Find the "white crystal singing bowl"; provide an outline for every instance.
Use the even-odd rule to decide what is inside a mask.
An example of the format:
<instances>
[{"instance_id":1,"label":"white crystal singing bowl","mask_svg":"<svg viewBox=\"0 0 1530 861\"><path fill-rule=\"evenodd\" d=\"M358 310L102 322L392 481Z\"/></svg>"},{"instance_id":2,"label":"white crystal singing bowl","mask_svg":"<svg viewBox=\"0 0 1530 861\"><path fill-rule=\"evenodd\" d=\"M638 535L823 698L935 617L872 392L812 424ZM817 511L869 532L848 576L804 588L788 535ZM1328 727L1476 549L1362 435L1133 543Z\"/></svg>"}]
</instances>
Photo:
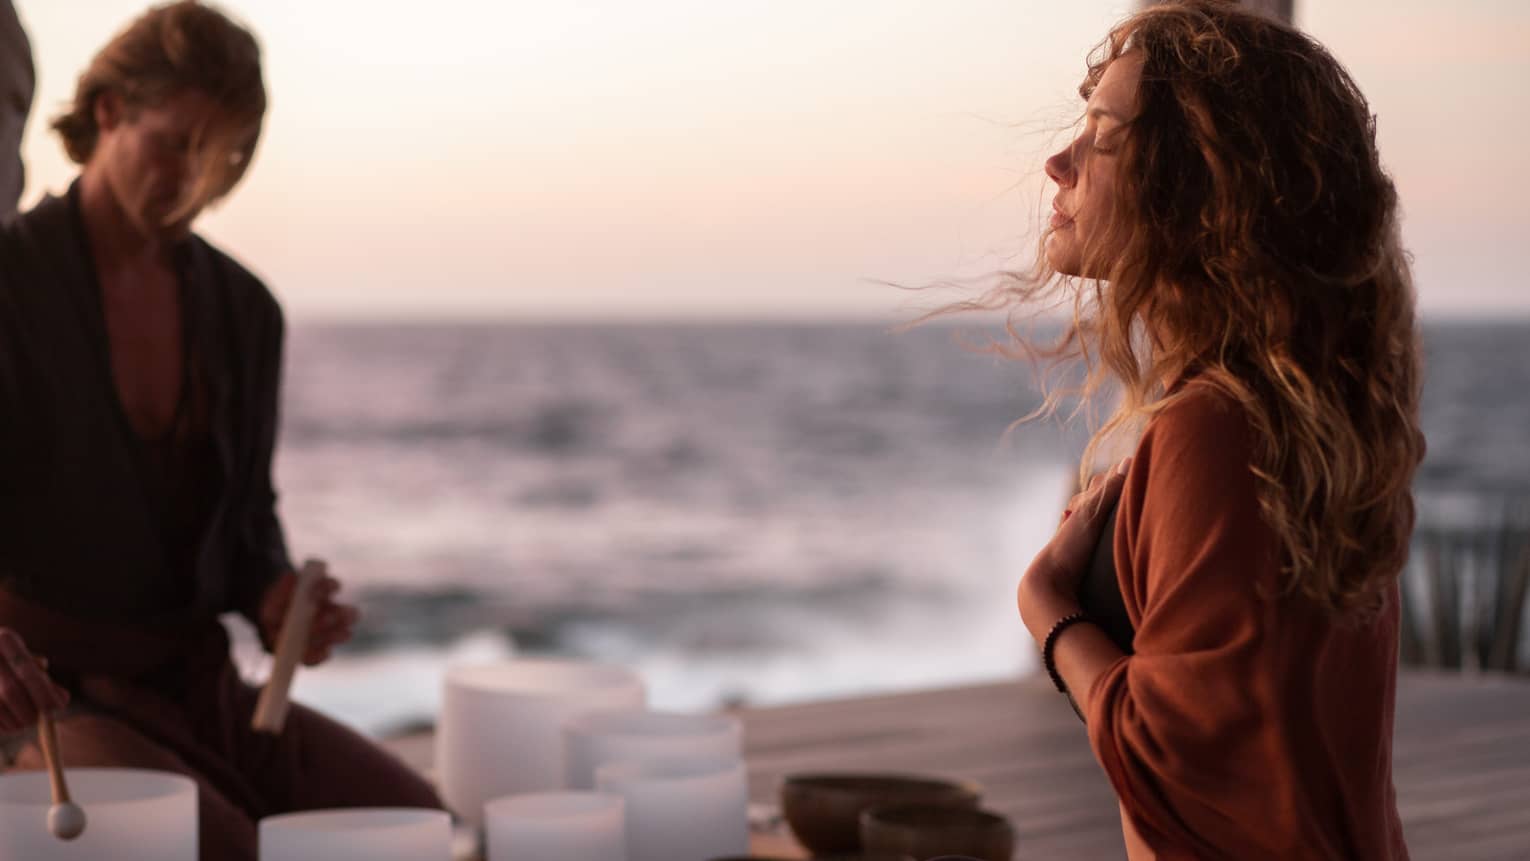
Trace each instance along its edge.
<instances>
[{"instance_id":1,"label":"white crystal singing bowl","mask_svg":"<svg viewBox=\"0 0 1530 861\"><path fill-rule=\"evenodd\" d=\"M72 800L84 811L87 826L77 838L66 842L52 835L47 828L47 813L52 804L48 775L45 771L24 771L0 775L0 861L92 861L109 858L115 861L196 861L198 854L198 812L196 783L183 775L143 769L82 768L64 771Z\"/></svg>"},{"instance_id":2,"label":"white crystal singing bowl","mask_svg":"<svg viewBox=\"0 0 1530 861\"><path fill-rule=\"evenodd\" d=\"M444 811L419 808L347 808L276 815L261 820L259 824L259 861L440 861L450 861L452 837L450 815Z\"/></svg>"},{"instance_id":3,"label":"white crystal singing bowl","mask_svg":"<svg viewBox=\"0 0 1530 861\"><path fill-rule=\"evenodd\" d=\"M601 765L616 761L717 756L738 758L741 754L741 724L736 718L724 715L668 713L640 710L586 714L569 720L564 726L566 781L568 788L578 790L594 788L594 774Z\"/></svg>"},{"instance_id":4,"label":"white crystal singing bowl","mask_svg":"<svg viewBox=\"0 0 1530 861\"><path fill-rule=\"evenodd\" d=\"M626 842L624 800L619 796L590 792L560 792L518 795L491 800L485 806L485 827L487 839L487 861L542 861L547 858L562 861L624 861Z\"/></svg>"},{"instance_id":5,"label":"white crystal singing bowl","mask_svg":"<svg viewBox=\"0 0 1530 861\"><path fill-rule=\"evenodd\" d=\"M626 668L572 660L516 660L496 664L454 667L446 673L443 709L436 736L436 760L443 796L448 806L468 823L481 824L485 801L504 796L566 789L563 724L570 719L592 712L640 708L646 699L641 678Z\"/></svg>"},{"instance_id":6,"label":"white crystal singing bowl","mask_svg":"<svg viewBox=\"0 0 1530 861\"><path fill-rule=\"evenodd\" d=\"M598 768L595 779L600 792L618 795L624 798L627 836L627 861L672 861L748 854L747 777L744 764L736 757L693 757L609 763Z\"/></svg>"}]
</instances>

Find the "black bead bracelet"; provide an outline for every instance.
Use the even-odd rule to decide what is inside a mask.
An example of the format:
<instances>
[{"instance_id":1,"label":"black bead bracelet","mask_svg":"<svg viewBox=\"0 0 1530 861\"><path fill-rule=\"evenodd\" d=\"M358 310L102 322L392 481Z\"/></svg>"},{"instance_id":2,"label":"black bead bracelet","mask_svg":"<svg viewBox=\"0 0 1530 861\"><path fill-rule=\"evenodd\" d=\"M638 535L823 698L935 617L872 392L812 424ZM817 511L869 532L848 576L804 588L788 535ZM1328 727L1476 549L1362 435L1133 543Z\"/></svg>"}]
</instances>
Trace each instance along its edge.
<instances>
[{"instance_id":1,"label":"black bead bracelet","mask_svg":"<svg viewBox=\"0 0 1530 861\"><path fill-rule=\"evenodd\" d=\"M1042 657L1044 666L1059 693L1067 693L1067 688L1056 667L1054 656L1056 643L1061 633L1069 627L1077 623L1089 621L1085 613L1081 612L1076 612L1063 617L1054 624L1045 638L1042 650Z\"/></svg>"}]
</instances>

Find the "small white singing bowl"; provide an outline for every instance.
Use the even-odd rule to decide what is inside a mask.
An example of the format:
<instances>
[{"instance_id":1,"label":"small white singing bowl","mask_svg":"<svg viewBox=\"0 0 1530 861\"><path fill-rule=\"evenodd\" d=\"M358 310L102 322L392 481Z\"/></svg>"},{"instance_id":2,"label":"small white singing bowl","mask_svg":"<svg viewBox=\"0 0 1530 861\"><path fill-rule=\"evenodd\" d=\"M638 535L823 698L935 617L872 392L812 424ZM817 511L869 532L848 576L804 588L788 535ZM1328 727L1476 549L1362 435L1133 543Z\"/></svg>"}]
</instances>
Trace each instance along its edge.
<instances>
[{"instance_id":1,"label":"small white singing bowl","mask_svg":"<svg viewBox=\"0 0 1530 861\"><path fill-rule=\"evenodd\" d=\"M515 795L492 800L485 804L488 861L541 861L548 858L563 861L609 861L626 857L625 801L620 796L590 792L556 792Z\"/></svg>"},{"instance_id":2,"label":"small white singing bowl","mask_svg":"<svg viewBox=\"0 0 1530 861\"><path fill-rule=\"evenodd\" d=\"M642 681L631 669L582 661L551 659L520 659L495 664L452 667L445 676L442 708L436 734L436 759L444 800L466 823L481 824L486 801L510 795L561 790L567 787L562 726L569 719L590 712L641 708L647 698Z\"/></svg>"},{"instance_id":3,"label":"small white singing bowl","mask_svg":"<svg viewBox=\"0 0 1530 861\"><path fill-rule=\"evenodd\" d=\"M422 808L347 808L309 811L268 816L258 823L259 860L264 861L450 861L452 837L450 815L444 811Z\"/></svg>"},{"instance_id":4,"label":"small white singing bowl","mask_svg":"<svg viewBox=\"0 0 1530 861\"><path fill-rule=\"evenodd\" d=\"M597 790L624 797L627 838L627 861L672 861L746 854L749 848L747 773L744 763L736 757L711 756L607 763L596 771Z\"/></svg>"}]
</instances>

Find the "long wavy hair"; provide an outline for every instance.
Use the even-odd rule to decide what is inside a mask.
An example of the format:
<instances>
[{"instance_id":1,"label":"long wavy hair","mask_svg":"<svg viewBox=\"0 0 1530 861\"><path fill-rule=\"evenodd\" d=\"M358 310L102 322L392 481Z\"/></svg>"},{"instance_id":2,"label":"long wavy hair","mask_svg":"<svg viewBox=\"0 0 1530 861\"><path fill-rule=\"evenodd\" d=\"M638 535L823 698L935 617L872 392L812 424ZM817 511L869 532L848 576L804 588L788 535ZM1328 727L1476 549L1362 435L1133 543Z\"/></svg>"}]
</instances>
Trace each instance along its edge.
<instances>
[{"instance_id":1,"label":"long wavy hair","mask_svg":"<svg viewBox=\"0 0 1530 861\"><path fill-rule=\"evenodd\" d=\"M1413 521L1412 478L1425 448L1418 424L1419 351L1409 264L1398 235L1397 194L1377 155L1374 117L1352 78L1321 45L1286 25L1215 0L1184 0L1148 8L1120 23L1092 53L1080 94L1087 100L1109 64L1129 51L1143 56L1138 117L1130 124L1116 161L1115 198L1103 229L1085 239L1085 279L1060 275L1047 264L1045 230L1033 271L1004 273L997 287L965 307L1009 310L1009 339L993 348L1006 355L1086 368L1081 386L1048 392L1048 410L1069 392L1088 400L1105 388L1119 389L1119 407L1091 438L1080 473L1087 473L1100 444L1139 427L1182 395L1167 385L1188 375L1218 386L1246 408L1255 442L1251 466L1263 515L1282 543L1285 594L1302 593L1338 615L1371 615L1405 564ZM1072 304L1072 321L1060 338L1045 340L1021 334L1016 321L1059 297Z\"/></svg>"}]
</instances>

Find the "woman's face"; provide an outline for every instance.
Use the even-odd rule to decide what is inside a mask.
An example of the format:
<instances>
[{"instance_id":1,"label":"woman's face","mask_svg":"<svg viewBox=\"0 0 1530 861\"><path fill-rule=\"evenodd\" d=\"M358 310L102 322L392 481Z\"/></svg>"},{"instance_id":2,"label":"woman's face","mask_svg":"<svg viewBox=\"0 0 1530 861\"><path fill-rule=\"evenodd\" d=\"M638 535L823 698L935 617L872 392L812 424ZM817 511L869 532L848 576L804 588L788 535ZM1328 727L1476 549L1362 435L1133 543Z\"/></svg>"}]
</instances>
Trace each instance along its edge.
<instances>
[{"instance_id":1,"label":"woman's face","mask_svg":"<svg viewBox=\"0 0 1530 861\"><path fill-rule=\"evenodd\" d=\"M1091 266L1090 261L1111 260L1112 250L1096 246L1116 194L1116 163L1131 121L1137 116L1142 54L1130 51L1109 64L1088 101L1084 129L1067 147L1047 160L1044 171L1057 187L1045 252L1051 267L1062 274L1086 277L1103 277L1103 272L1083 271Z\"/></svg>"}]
</instances>

